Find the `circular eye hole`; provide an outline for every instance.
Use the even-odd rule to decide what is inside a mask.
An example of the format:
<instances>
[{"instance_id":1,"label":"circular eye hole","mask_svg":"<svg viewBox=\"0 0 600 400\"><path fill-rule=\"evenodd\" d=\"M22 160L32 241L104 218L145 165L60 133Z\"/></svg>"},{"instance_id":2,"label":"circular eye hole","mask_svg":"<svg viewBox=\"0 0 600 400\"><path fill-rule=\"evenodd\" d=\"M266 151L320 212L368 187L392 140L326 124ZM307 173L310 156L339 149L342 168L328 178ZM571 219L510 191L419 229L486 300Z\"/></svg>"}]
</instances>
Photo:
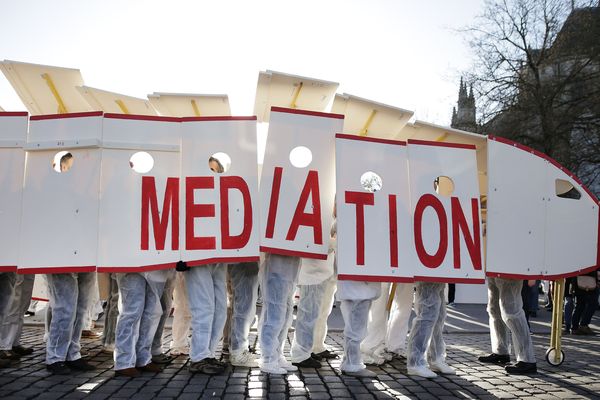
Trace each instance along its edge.
<instances>
[{"instance_id":1,"label":"circular eye hole","mask_svg":"<svg viewBox=\"0 0 600 400\"><path fill-rule=\"evenodd\" d=\"M448 197L451 196L454 191L454 184L452 179L446 176L439 176L434 180L433 185L434 189L437 194Z\"/></svg>"},{"instance_id":2,"label":"circular eye hole","mask_svg":"<svg viewBox=\"0 0 600 400\"><path fill-rule=\"evenodd\" d=\"M293 166L297 168L304 168L308 166L312 161L312 154L311 150L306 147L302 146L298 146L291 150L289 156L290 161Z\"/></svg>"},{"instance_id":3,"label":"circular eye hole","mask_svg":"<svg viewBox=\"0 0 600 400\"><path fill-rule=\"evenodd\" d=\"M70 152L66 151L61 151L56 153L53 159L52 167L55 172L59 173L63 173L68 171L72 168L74 161L74 157Z\"/></svg>"},{"instance_id":4,"label":"circular eye hole","mask_svg":"<svg viewBox=\"0 0 600 400\"><path fill-rule=\"evenodd\" d=\"M211 171L217 173L221 173L226 172L230 169L231 165L231 159L229 155L223 152L217 152L212 155L208 160L208 165Z\"/></svg>"},{"instance_id":5,"label":"circular eye hole","mask_svg":"<svg viewBox=\"0 0 600 400\"><path fill-rule=\"evenodd\" d=\"M378 191L382 189L382 178L377 174L371 171L367 171L361 175L360 182L363 188L364 189L369 192L374 192Z\"/></svg>"},{"instance_id":6,"label":"circular eye hole","mask_svg":"<svg viewBox=\"0 0 600 400\"><path fill-rule=\"evenodd\" d=\"M145 152L135 152L131 157L129 161L130 166L136 173L143 174L151 171L154 165L154 159L149 153Z\"/></svg>"}]
</instances>

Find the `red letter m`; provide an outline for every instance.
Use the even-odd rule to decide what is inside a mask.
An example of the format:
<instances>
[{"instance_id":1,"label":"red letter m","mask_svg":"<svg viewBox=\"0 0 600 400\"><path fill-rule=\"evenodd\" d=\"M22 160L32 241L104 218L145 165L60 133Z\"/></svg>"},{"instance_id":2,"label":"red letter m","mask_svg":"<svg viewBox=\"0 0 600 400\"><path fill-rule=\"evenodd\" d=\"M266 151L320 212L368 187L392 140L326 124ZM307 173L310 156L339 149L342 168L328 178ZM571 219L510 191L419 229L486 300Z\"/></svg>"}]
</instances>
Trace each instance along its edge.
<instances>
[{"instance_id":1,"label":"red letter m","mask_svg":"<svg viewBox=\"0 0 600 400\"><path fill-rule=\"evenodd\" d=\"M172 250L179 250L179 178L167 178L165 193L162 210L163 211L159 211L154 177L144 176L142 180L141 234L141 250L149 250L149 215L151 212L154 237L156 250L164 250L165 246L165 242L169 220L169 215L171 215L171 240Z\"/></svg>"}]
</instances>

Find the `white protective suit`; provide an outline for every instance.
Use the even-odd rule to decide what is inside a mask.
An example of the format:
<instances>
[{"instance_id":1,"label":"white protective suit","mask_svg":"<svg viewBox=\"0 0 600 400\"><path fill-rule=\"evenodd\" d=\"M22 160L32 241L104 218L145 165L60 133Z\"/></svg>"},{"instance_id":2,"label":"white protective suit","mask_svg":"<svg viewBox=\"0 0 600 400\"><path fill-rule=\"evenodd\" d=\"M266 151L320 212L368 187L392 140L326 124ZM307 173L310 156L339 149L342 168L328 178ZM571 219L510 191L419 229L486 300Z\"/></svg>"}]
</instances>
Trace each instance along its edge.
<instances>
[{"instance_id":1,"label":"white protective suit","mask_svg":"<svg viewBox=\"0 0 600 400\"><path fill-rule=\"evenodd\" d=\"M188 339L191 325L191 315L189 307L187 288L185 282L185 272L176 272L175 285L173 293L173 297L174 309L172 327L172 341L170 345L171 350L171 354L175 355L184 354L189 354L190 344Z\"/></svg>"},{"instance_id":2,"label":"white protective suit","mask_svg":"<svg viewBox=\"0 0 600 400\"><path fill-rule=\"evenodd\" d=\"M173 294L175 283L175 270L166 270L167 277L160 301L162 313L153 340L151 350L152 357L163 353L162 344L163 346L163 337L164 327L167 319L170 315L173 301Z\"/></svg>"},{"instance_id":3,"label":"white protective suit","mask_svg":"<svg viewBox=\"0 0 600 400\"><path fill-rule=\"evenodd\" d=\"M90 303L91 295L95 281L95 271L85 273L63 273L46 275L52 313L46 347L46 363L49 365L57 362L74 361L81 358L80 349L80 340L87 313Z\"/></svg>"},{"instance_id":4,"label":"white protective suit","mask_svg":"<svg viewBox=\"0 0 600 400\"><path fill-rule=\"evenodd\" d=\"M227 268L225 264L218 263L192 267L189 271L184 272L188 294L189 307L191 315L192 335L190 356L191 362L195 363L207 358L216 358L215 352L222 338L226 318L227 308L226 275Z\"/></svg>"},{"instance_id":5,"label":"white protective suit","mask_svg":"<svg viewBox=\"0 0 600 400\"><path fill-rule=\"evenodd\" d=\"M0 324L3 322L7 315L9 309L12 302L13 292L16 280L17 274L14 272L0 272Z\"/></svg>"},{"instance_id":6,"label":"white protective suit","mask_svg":"<svg viewBox=\"0 0 600 400\"><path fill-rule=\"evenodd\" d=\"M416 282L415 309L416 315L413 322L408 342L407 355L407 368L428 368L427 361L430 365L435 364L440 364L445 365L446 349L445 343L443 337L443 329L446 317L445 283L431 282ZM427 360L425 356L427 353Z\"/></svg>"},{"instance_id":7,"label":"white protective suit","mask_svg":"<svg viewBox=\"0 0 600 400\"><path fill-rule=\"evenodd\" d=\"M245 262L247 263L230 264L228 267L229 278L232 286L232 311L229 335L230 352L233 357L239 355L248 349L249 343L248 338L251 326L254 320L256 313L256 303L258 295L258 262Z\"/></svg>"},{"instance_id":8,"label":"white protective suit","mask_svg":"<svg viewBox=\"0 0 600 400\"><path fill-rule=\"evenodd\" d=\"M261 366L267 369L278 370L285 360L283 353L284 345L288 332L293 320L293 298L299 272L301 261L300 257L293 257L267 253L261 274L261 287L263 303L259 329L259 341L261 349Z\"/></svg>"},{"instance_id":9,"label":"white protective suit","mask_svg":"<svg viewBox=\"0 0 600 400\"><path fill-rule=\"evenodd\" d=\"M378 298L381 294L381 283L375 282L338 281L338 287L336 297L342 303L340 305L345 324L344 329L344 354L340 369L347 372L356 372L366 368L361 356L360 345L366 336L369 311L373 300Z\"/></svg>"},{"instance_id":10,"label":"white protective suit","mask_svg":"<svg viewBox=\"0 0 600 400\"><path fill-rule=\"evenodd\" d=\"M116 275L119 291L119 314L115 334L115 350L114 354L115 370L147 366L151 361L151 347L162 313L160 301L167 277L167 271L152 271L137 273L120 273Z\"/></svg>"},{"instance_id":11,"label":"white protective suit","mask_svg":"<svg viewBox=\"0 0 600 400\"><path fill-rule=\"evenodd\" d=\"M375 364L382 364L385 360L386 353L390 352L403 355L406 351L406 343L409 321L412 310L414 293L414 283L397 283L391 309L388 317L387 305L390 293L391 283L382 283L382 294L378 299L373 302L369 315L368 330L367 335L361 345L361 349L364 359Z\"/></svg>"},{"instance_id":12,"label":"white protective suit","mask_svg":"<svg viewBox=\"0 0 600 400\"><path fill-rule=\"evenodd\" d=\"M0 320L0 350L10 350L14 347L19 346L24 320L24 313L28 310L32 294L35 275L32 274L28 275L17 274L12 294L13 296L8 307L4 318Z\"/></svg>"},{"instance_id":13,"label":"white protective suit","mask_svg":"<svg viewBox=\"0 0 600 400\"><path fill-rule=\"evenodd\" d=\"M529 363L536 363L535 357L529 329L523 308L521 293L523 284L521 280L488 277L488 309L491 340L493 353L501 355L509 355L509 332L512 333L512 341L517 362L521 361Z\"/></svg>"}]
</instances>

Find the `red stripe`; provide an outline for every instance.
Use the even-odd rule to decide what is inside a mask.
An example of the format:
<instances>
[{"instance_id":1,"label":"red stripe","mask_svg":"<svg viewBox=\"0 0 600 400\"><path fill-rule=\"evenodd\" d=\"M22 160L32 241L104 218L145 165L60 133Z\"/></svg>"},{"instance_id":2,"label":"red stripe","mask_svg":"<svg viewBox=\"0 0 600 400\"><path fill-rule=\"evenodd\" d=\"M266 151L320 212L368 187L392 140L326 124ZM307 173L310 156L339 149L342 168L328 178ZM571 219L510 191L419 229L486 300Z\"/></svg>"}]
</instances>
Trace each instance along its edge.
<instances>
[{"instance_id":1,"label":"red stripe","mask_svg":"<svg viewBox=\"0 0 600 400\"><path fill-rule=\"evenodd\" d=\"M339 274L337 277L338 280L364 281L367 282L392 282L409 283L413 283L415 279L408 277L403 277L381 276L361 275L343 274Z\"/></svg>"},{"instance_id":2,"label":"red stripe","mask_svg":"<svg viewBox=\"0 0 600 400\"><path fill-rule=\"evenodd\" d=\"M271 112L280 112L284 113L297 114L315 116L329 118L340 119L344 119L344 115L340 114L328 113L313 111L298 109L293 109L281 107L271 106Z\"/></svg>"},{"instance_id":3,"label":"red stripe","mask_svg":"<svg viewBox=\"0 0 600 400\"><path fill-rule=\"evenodd\" d=\"M406 146L406 141L401 141L389 139L376 138L372 137L361 136L345 134L336 134L335 137L339 139L355 140L360 141L364 141L395 145Z\"/></svg>"},{"instance_id":4,"label":"red stripe","mask_svg":"<svg viewBox=\"0 0 600 400\"><path fill-rule=\"evenodd\" d=\"M315 259L326 260L328 258L327 254L323 255L323 254L304 252L297 251L293 250L282 249L260 246L260 251L263 252L281 255L292 256Z\"/></svg>"},{"instance_id":5,"label":"red stripe","mask_svg":"<svg viewBox=\"0 0 600 400\"><path fill-rule=\"evenodd\" d=\"M60 267L50 267L28 268L19 268L17 271L18 274L44 274L67 273L93 272L97 271L95 266L74 266L70 267L62 266Z\"/></svg>"},{"instance_id":6,"label":"red stripe","mask_svg":"<svg viewBox=\"0 0 600 400\"><path fill-rule=\"evenodd\" d=\"M174 269L176 265L176 262L169 263L137 266L102 266L97 268L98 272L123 273L127 273L146 272L150 271L170 269Z\"/></svg>"},{"instance_id":7,"label":"red stripe","mask_svg":"<svg viewBox=\"0 0 600 400\"><path fill-rule=\"evenodd\" d=\"M221 263L230 263L228 264L247 262L260 262L260 256L250 256L248 257L218 257L200 260L188 261L186 262L189 267L201 266L201 265Z\"/></svg>"},{"instance_id":8,"label":"red stripe","mask_svg":"<svg viewBox=\"0 0 600 400\"><path fill-rule=\"evenodd\" d=\"M149 115L143 115L125 114L108 113L104 114L105 118L115 119L138 120L158 121L171 122L180 122L181 120L180 118L176 117L155 116Z\"/></svg>"},{"instance_id":9,"label":"red stripe","mask_svg":"<svg viewBox=\"0 0 600 400\"><path fill-rule=\"evenodd\" d=\"M441 147L460 148L467 149L476 150L476 146L471 144L463 144L448 142L441 142L431 141L412 139L408 139L408 144L420 145L435 146Z\"/></svg>"},{"instance_id":10,"label":"red stripe","mask_svg":"<svg viewBox=\"0 0 600 400\"><path fill-rule=\"evenodd\" d=\"M0 111L0 117L8 117L19 116L23 116L27 117L29 115L28 112L12 112Z\"/></svg>"},{"instance_id":11,"label":"red stripe","mask_svg":"<svg viewBox=\"0 0 600 400\"><path fill-rule=\"evenodd\" d=\"M510 140L505 138L490 135L487 137L491 140L499 142L510 146L515 147L521 150L535 155L543 159L545 159L578 183L582 188L599 207L600 205L600 200L591 192L587 186L582 183L582 181L569 170L563 166L558 162L549 156L544 153L538 151L522 144Z\"/></svg>"},{"instance_id":12,"label":"red stripe","mask_svg":"<svg viewBox=\"0 0 600 400\"><path fill-rule=\"evenodd\" d=\"M0 266L0 272L16 272L17 270L17 266Z\"/></svg>"},{"instance_id":13,"label":"red stripe","mask_svg":"<svg viewBox=\"0 0 600 400\"><path fill-rule=\"evenodd\" d=\"M42 301L47 302L50 300L48 299L36 297L31 297L31 300L34 301Z\"/></svg>"},{"instance_id":14,"label":"red stripe","mask_svg":"<svg viewBox=\"0 0 600 400\"><path fill-rule=\"evenodd\" d=\"M201 121L241 121L243 120L254 121L258 120L256 116L209 116L205 117L183 117L180 119L182 122Z\"/></svg>"},{"instance_id":15,"label":"red stripe","mask_svg":"<svg viewBox=\"0 0 600 400\"><path fill-rule=\"evenodd\" d=\"M592 266L580 270L567 273L552 275L542 275L544 274L532 275L518 274L506 273L486 272L486 276L492 277L496 277L508 279L530 280L531 279L554 280L565 278L573 277L579 275L588 273L593 271L597 269L597 266Z\"/></svg>"},{"instance_id":16,"label":"red stripe","mask_svg":"<svg viewBox=\"0 0 600 400\"><path fill-rule=\"evenodd\" d=\"M80 112L76 113L58 114L39 115L31 116L29 120L42 120L55 119L76 118L85 117L102 116L104 112L100 111L93 111L89 112Z\"/></svg>"},{"instance_id":17,"label":"red stripe","mask_svg":"<svg viewBox=\"0 0 600 400\"><path fill-rule=\"evenodd\" d=\"M461 278L439 277L414 276L415 281L427 282L444 283L452 283L473 284L481 284L485 283L485 279L473 278Z\"/></svg>"}]
</instances>

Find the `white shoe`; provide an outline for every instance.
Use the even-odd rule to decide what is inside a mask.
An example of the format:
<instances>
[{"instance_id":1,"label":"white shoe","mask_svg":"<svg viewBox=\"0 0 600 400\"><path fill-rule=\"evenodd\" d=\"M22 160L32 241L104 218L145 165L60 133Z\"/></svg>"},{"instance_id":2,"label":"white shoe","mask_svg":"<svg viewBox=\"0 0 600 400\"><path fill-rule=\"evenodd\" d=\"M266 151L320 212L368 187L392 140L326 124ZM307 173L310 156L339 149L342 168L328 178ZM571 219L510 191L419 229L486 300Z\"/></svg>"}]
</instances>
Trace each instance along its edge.
<instances>
[{"instance_id":1,"label":"white shoe","mask_svg":"<svg viewBox=\"0 0 600 400\"><path fill-rule=\"evenodd\" d=\"M437 377L437 374L425 366L420 366L422 367L408 367L407 370L408 375L412 375L419 376L425 378L433 378Z\"/></svg>"},{"instance_id":2,"label":"white shoe","mask_svg":"<svg viewBox=\"0 0 600 400\"><path fill-rule=\"evenodd\" d=\"M179 348L173 348L175 349L171 349L170 354L174 356L185 355L189 355L189 349Z\"/></svg>"},{"instance_id":3,"label":"white shoe","mask_svg":"<svg viewBox=\"0 0 600 400\"><path fill-rule=\"evenodd\" d=\"M363 378L374 378L378 377L376 373L365 368L357 371L346 371L342 370L342 374L349 376Z\"/></svg>"},{"instance_id":4,"label":"white shoe","mask_svg":"<svg viewBox=\"0 0 600 400\"><path fill-rule=\"evenodd\" d=\"M283 355L281 355L279 359L279 364L278 362L279 367L283 368L284 369L288 372L293 372L298 371L298 367L294 366L291 362L287 361Z\"/></svg>"},{"instance_id":5,"label":"white shoe","mask_svg":"<svg viewBox=\"0 0 600 400\"><path fill-rule=\"evenodd\" d=\"M256 357L251 353L247 350L245 350L241 353L237 354L230 354L230 360L229 358L230 363L234 366L247 367L257 367L258 363Z\"/></svg>"},{"instance_id":6,"label":"white shoe","mask_svg":"<svg viewBox=\"0 0 600 400\"><path fill-rule=\"evenodd\" d=\"M379 345L373 352L373 354L376 359L381 358L385 360L386 361L391 361L393 357L393 354L386 349L384 345Z\"/></svg>"},{"instance_id":7,"label":"white shoe","mask_svg":"<svg viewBox=\"0 0 600 400\"><path fill-rule=\"evenodd\" d=\"M382 365L386 361L383 357L379 357L371 353L362 353L361 355L363 363L369 365Z\"/></svg>"},{"instance_id":8,"label":"white shoe","mask_svg":"<svg viewBox=\"0 0 600 400\"><path fill-rule=\"evenodd\" d=\"M450 375L455 375L456 373L455 369L444 362L440 362L436 363L430 363L430 369L433 371L440 372L438 373Z\"/></svg>"},{"instance_id":9,"label":"white shoe","mask_svg":"<svg viewBox=\"0 0 600 400\"><path fill-rule=\"evenodd\" d=\"M285 369L281 367L276 363L265 364L261 363L260 368L262 372L270 374L283 375L287 373L286 369Z\"/></svg>"}]
</instances>

